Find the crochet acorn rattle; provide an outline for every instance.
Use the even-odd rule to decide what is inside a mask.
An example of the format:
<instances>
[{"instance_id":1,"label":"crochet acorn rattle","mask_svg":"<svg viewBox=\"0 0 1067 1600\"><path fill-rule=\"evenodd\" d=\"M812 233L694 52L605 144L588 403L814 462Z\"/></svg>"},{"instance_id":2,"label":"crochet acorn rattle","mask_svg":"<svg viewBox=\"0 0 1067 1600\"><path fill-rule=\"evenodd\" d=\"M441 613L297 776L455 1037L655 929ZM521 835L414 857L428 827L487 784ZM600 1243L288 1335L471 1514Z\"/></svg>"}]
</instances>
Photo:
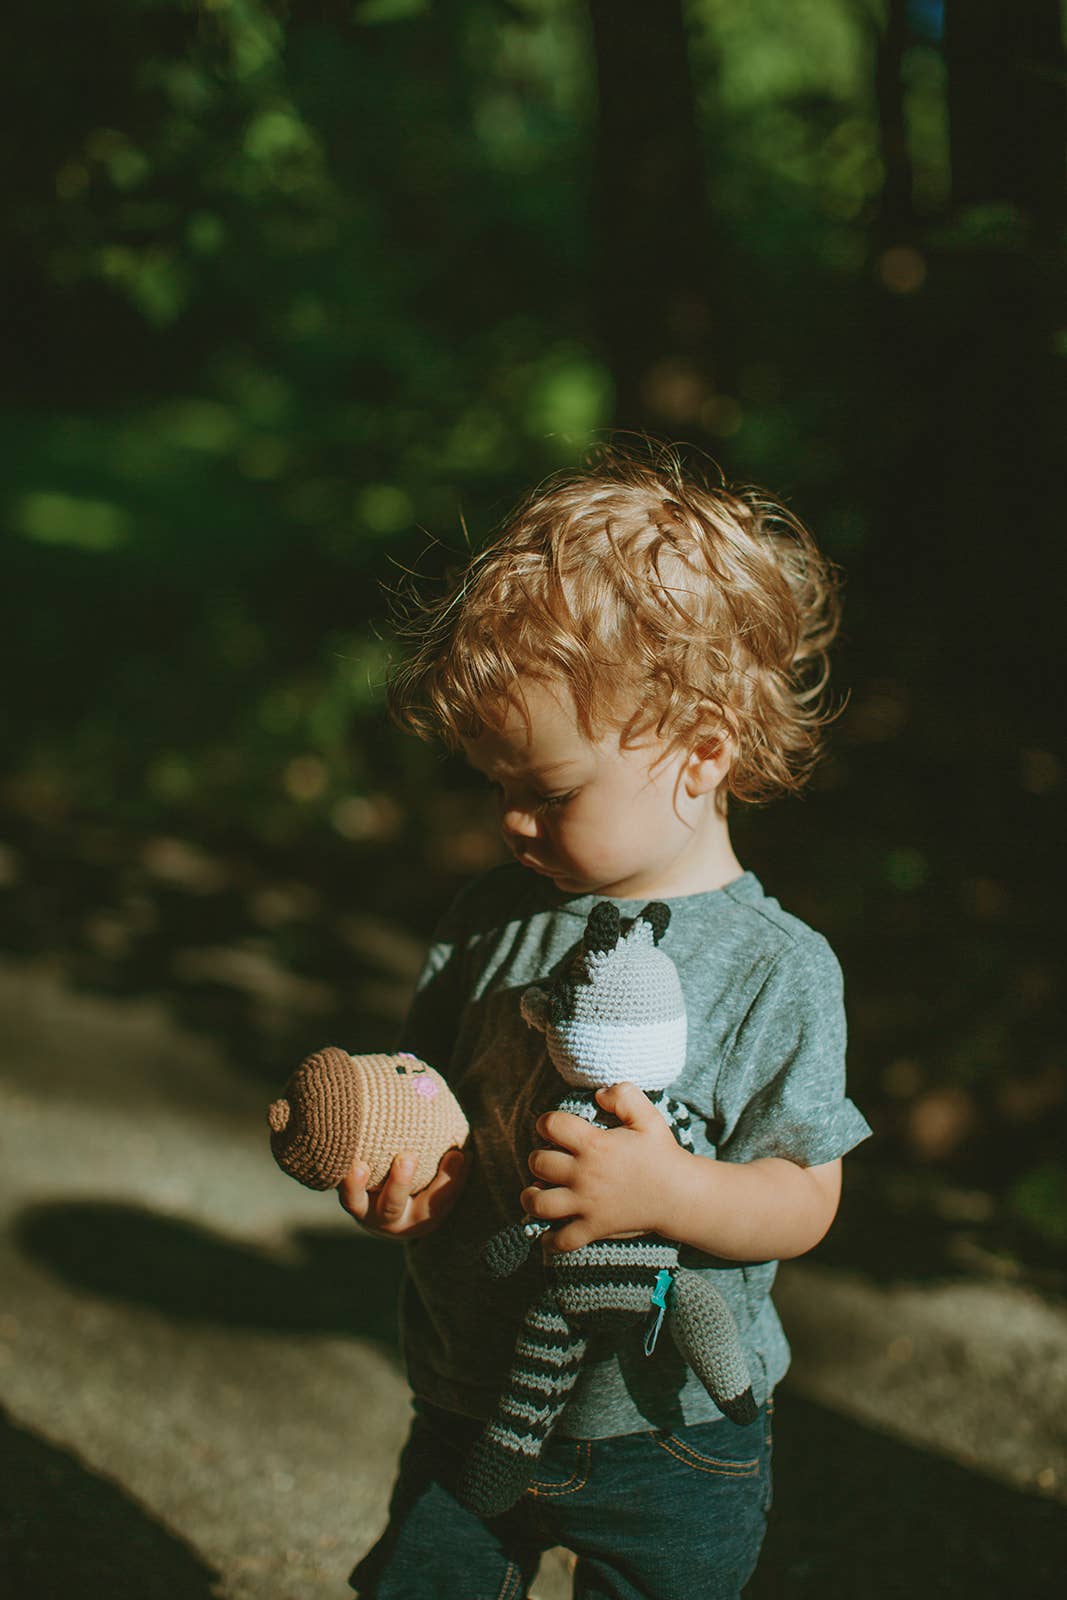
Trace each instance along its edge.
<instances>
[{"instance_id":1,"label":"crochet acorn rattle","mask_svg":"<svg viewBox=\"0 0 1067 1600\"><path fill-rule=\"evenodd\" d=\"M314 1190L336 1189L358 1158L369 1167L368 1190L383 1184L396 1153L409 1150L416 1158L412 1193L429 1184L445 1151L463 1145L469 1133L467 1121L451 1090L437 1071L409 1053L353 1056L338 1048L329 1046L305 1059L290 1078L283 1097L273 1102L268 1111L271 1149L280 1168L301 1183Z\"/></svg>"},{"instance_id":2,"label":"crochet acorn rattle","mask_svg":"<svg viewBox=\"0 0 1067 1600\"><path fill-rule=\"evenodd\" d=\"M512 1366L494 1412L469 1458L459 1491L460 1500L483 1518L502 1514L521 1496L577 1379L592 1332L628 1321L645 1329L645 1352L651 1354L664 1319L674 1342L722 1413L740 1426L752 1422L757 1411L735 1316L718 1288L703 1275L679 1265L677 1245L655 1234L607 1239L547 1257L544 1289L528 1310L515 1346ZM624 1080L635 1082L661 1112L681 1147L692 1150L689 1110L664 1092L684 1069L687 1031L683 994L674 964L658 946L671 915L662 901L645 906L624 936L617 905L600 901L590 912L582 946L566 971L549 986L535 985L524 993L520 1007L527 1022L544 1033L548 1052L566 1087L556 1107L607 1128L618 1124L596 1101L596 1089ZM507 1277L527 1259L533 1243L553 1225L527 1217L490 1238L483 1255L493 1277Z\"/></svg>"}]
</instances>

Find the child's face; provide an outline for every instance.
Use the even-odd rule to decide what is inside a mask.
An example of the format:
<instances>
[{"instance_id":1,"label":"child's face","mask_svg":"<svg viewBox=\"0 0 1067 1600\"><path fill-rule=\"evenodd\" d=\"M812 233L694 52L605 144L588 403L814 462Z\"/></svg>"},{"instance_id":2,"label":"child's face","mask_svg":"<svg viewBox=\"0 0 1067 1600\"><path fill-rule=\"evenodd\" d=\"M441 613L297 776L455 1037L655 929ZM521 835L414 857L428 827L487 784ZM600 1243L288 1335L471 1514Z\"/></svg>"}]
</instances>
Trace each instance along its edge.
<instances>
[{"instance_id":1,"label":"child's face","mask_svg":"<svg viewBox=\"0 0 1067 1600\"><path fill-rule=\"evenodd\" d=\"M518 862L548 877L565 893L599 893L617 898L690 894L728 880L738 869L735 862L723 878L719 859L727 830L715 807L715 782L708 783L707 762L669 747L651 734L632 747L621 748L617 730L591 742L580 728L570 695L536 679L523 679L521 689L529 717L529 728L518 705L513 703L504 728L463 742L468 761L501 789L501 829ZM712 859L719 863L717 882L706 881Z\"/></svg>"}]
</instances>

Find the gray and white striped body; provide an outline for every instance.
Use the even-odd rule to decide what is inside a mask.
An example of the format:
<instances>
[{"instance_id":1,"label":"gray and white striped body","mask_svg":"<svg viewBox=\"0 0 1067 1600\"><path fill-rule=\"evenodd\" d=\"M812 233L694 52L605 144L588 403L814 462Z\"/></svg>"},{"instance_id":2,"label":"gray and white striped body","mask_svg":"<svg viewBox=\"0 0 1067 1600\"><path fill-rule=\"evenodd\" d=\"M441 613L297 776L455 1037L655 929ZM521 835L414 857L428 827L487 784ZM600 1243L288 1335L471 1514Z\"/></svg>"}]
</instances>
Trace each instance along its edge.
<instances>
[{"instance_id":1,"label":"gray and white striped body","mask_svg":"<svg viewBox=\"0 0 1067 1600\"><path fill-rule=\"evenodd\" d=\"M676 1345L725 1415L742 1424L756 1415L749 1376L735 1320L721 1293L700 1275L679 1267L677 1245L648 1233L634 1238L608 1238L546 1257L546 1287L526 1313L498 1405L473 1452L458 1492L462 1502L482 1517L499 1515L521 1497L545 1440L557 1422L576 1381L592 1333L619 1322L646 1323L655 1307L657 1331L664 1312ZM684 1067L686 1044L685 1002L674 964L657 946L671 918L668 906L656 901L646 907L623 935L618 907L603 901L591 911L581 949L554 982L526 990L521 1001L524 1018L544 1034L549 1053L567 1088L555 1107L609 1129L618 1123L596 1103L596 1089L624 1080L634 1082L660 1110L679 1145L692 1152L688 1109L665 1093ZM493 1277L509 1276L528 1257L531 1245L553 1226L539 1219L526 1219L498 1232L485 1246L485 1260Z\"/></svg>"},{"instance_id":2,"label":"gray and white striped body","mask_svg":"<svg viewBox=\"0 0 1067 1600\"><path fill-rule=\"evenodd\" d=\"M470 1459L460 1491L462 1501L482 1516L499 1515L521 1495L536 1459L565 1406L578 1375L592 1334L623 1320L639 1325L648 1321L655 1291L667 1274L672 1282L666 1317L676 1343L724 1413L743 1423L754 1413L749 1376L733 1315L720 1294L698 1275L679 1268L677 1245L654 1234L627 1238L607 1238L546 1258L546 1288L528 1311L517 1341L512 1366L493 1415ZM617 1123L598 1106L591 1090L570 1090L557 1107L604 1127ZM692 1150L688 1110L658 1090L650 1094L682 1147ZM550 1224L532 1219L520 1228L527 1242L550 1230Z\"/></svg>"}]
</instances>

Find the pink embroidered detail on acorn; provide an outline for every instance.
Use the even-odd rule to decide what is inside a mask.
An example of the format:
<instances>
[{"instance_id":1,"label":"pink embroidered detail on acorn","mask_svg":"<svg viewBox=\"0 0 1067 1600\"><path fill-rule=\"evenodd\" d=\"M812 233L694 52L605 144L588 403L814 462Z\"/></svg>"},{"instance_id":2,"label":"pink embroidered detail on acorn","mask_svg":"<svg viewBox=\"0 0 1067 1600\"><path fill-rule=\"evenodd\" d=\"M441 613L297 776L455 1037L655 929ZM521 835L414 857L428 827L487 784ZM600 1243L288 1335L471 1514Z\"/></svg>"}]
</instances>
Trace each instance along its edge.
<instances>
[{"instance_id":1,"label":"pink embroidered detail on acorn","mask_svg":"<svg viewBox=\"0 0 1067 1600\"><path fill-rule=\"evenodd\" d=\"M434 1098L438 1092L438 1085L432 1078L425 1076L413 1080L413 1088L415 1093L425 1098Z\"/></svg>"}]
</instances>

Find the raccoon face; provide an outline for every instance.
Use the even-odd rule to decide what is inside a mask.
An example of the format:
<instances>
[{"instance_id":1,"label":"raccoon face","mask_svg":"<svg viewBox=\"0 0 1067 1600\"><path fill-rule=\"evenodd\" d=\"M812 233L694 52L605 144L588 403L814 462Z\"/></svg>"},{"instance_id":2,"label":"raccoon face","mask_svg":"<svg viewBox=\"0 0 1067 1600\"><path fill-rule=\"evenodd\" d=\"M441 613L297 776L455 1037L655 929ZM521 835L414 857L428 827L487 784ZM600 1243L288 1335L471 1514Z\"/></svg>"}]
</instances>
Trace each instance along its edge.
<instances>
[{"instance_id":1,"label":"raccoon face","mask_svg":"<svg viewBox=\"0 0 1067 1600\"><path fill-rule=\"evenodd\" d=\"M522 1008L527 1020L544 1031L550 1058L568 1085L593 1089L627 1079L646 1089L666 1088L681 1072L685 1063L686 1025L684 1002L674 963L657 946L671 919L668 907L655 901L641 912L624 935L617 905L601 901L591 911L582 945L567 970L548 987L536 986L523 997Z\"/></svg>"}]
</instances>

